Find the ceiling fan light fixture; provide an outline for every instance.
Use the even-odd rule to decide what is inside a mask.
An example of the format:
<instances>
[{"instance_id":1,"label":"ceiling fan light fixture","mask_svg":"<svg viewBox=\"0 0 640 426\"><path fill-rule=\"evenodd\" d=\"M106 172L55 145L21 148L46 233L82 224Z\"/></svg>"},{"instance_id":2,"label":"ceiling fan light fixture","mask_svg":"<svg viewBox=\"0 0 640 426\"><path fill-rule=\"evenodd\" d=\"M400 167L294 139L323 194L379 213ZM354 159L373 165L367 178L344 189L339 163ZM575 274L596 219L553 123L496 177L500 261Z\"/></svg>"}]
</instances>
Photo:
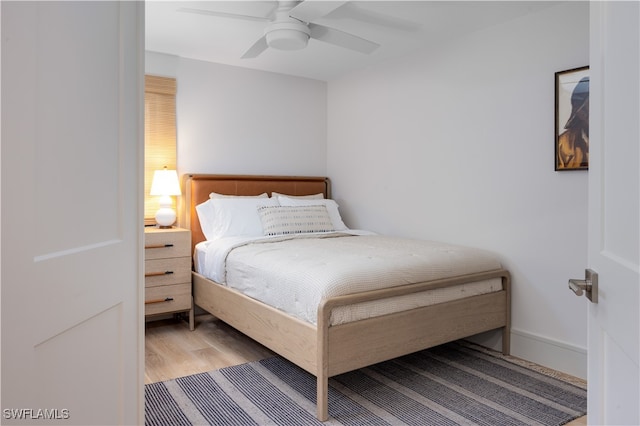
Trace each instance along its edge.
<instances>
[{"instance_id":1,"label":"ceiling fan light fixture","mask_svg":"<svg viewBox=\"0 0 640 426\"><path fill-rule=\"evenodd\" d=\"M287 50L287 51L304 49L307 46L310 35L310 30L304 23L275 23L270 25L265 34L266 41L269 47L281 50Z\"/></svg>"}]
</instances>

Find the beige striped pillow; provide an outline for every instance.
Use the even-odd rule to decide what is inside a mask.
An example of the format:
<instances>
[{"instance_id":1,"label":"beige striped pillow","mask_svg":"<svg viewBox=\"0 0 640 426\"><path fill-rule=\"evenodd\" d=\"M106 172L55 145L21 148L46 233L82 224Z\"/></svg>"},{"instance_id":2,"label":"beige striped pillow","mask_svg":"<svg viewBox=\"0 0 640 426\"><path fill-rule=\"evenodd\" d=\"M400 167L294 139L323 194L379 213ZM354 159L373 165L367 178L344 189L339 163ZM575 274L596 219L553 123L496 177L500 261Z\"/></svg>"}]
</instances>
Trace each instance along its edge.
<instances>
[{"instance_id":1,"label":"beige striped pillow","mask_svg":"<svg viewBox=\"0 0 640 426\"><path fill-rule=\"evenodd\" d=\"M264 235L281 235L296 234L318 232L328 232L335 231L326 207L322 205L316 205L314 206L269 206L259 207L258 211L262 224Z\"/></svg>"}]
</instances>

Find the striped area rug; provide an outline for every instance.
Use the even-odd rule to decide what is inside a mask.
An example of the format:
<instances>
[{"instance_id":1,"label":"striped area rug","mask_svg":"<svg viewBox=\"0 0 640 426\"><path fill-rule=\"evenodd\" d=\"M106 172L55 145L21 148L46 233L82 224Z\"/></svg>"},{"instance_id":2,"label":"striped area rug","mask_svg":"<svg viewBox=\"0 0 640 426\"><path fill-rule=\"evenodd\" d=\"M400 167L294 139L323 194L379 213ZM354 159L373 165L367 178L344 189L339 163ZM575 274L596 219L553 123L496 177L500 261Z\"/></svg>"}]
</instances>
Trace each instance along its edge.
<instances>
[{"instance_id":1,"label":"striped area rug","mask_svg":"<svg viewBox=\"0 0 640 426\"><path fill-rule=\"evenodd\" d=\"M586 392L584 388L516 364L467 344L451 343L334 377L330 379L328 425L561 425L586 414ZM145 422L146 426L167 425L322 425L315 417L316 378L280 357L274 357L260 361L152 384L145 385Z\"/></svg>"}]
</instances>

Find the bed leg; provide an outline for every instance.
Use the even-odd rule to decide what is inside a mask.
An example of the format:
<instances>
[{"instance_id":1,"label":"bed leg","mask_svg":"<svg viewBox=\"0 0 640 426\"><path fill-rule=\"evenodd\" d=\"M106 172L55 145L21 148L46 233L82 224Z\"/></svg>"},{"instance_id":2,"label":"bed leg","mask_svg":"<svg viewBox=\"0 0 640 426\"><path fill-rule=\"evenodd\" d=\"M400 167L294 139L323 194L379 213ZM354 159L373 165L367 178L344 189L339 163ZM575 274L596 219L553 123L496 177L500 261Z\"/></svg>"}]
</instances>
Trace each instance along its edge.
<instances>
[{"instance_id":1,"label":"bed leg","mask_svg":"<svg viewBox=\"0 0 640 426\"><path fill-rule=\"evenodd\" d=\"M502 329L502 353L505 355L510 355L511 314L511 278L510 273L506 272L502 279L503 283L503 288L506 293L506 325Z\"/></svg>"},{"instance_id":2,"label":"bed leg","mask_svg":"<svg viewBox=\"0 0 640 426\"><path fill-rule=\"evenodd\" d=\"M502 332L502 354L505 355L510 355L510 328L508 327L503 327Z\"/></svg>"},{"instance_id":3,"label":"bed leg","mask_svg":"<svg viewBox=\"0 0 640 426\"><path fill-rule=\"evenodd\" d=\"M329 417L328 412L328 392L329 370L329 334L330 314L332 309L331 304L325 298L320 304L318 308L317 338L316 370L317 386L317 397L316 399L317 417L319 421L323 422L327 421Z\"/></svg>"},{"instance_id":4,"label":"bed leg","mask_svg":"<svg viewBox=\"0 0 640 426\"><path fill-rule=\"evenodd\" d=\"M328 378L320 374L317 378L317 399L316 403L317 407L317 416L318 420L323 422L328 420Z\"/></svg>"}]
</instances>

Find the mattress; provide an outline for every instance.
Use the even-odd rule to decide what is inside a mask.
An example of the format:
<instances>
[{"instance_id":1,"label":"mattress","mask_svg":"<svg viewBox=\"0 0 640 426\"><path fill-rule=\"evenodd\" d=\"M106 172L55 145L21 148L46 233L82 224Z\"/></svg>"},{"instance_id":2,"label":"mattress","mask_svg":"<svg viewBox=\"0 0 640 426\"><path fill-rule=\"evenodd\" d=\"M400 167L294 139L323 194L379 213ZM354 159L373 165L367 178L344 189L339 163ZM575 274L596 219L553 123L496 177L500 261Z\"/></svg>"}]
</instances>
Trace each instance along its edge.
<instances>
[{"instance_id":1,"label":"mattress","mask_svg":"<svg viewBox=\"0 0 640 426\"><path fill-rule=\"evenodd\" d=\"M236 237L202 243L196 247L195 262L197 272L221 285L225 285L309 323L316 324L318 306L321 300L335 296L440 279L499 269L501 265L495 256L487 251L444 243L367 234L345 233L323 233L278 237ZM330 322L334 325L501 290L502 282L497 278L488 280L431 290L420 293L336 308L332 312Z\"/></svg>"}]
</instances>

